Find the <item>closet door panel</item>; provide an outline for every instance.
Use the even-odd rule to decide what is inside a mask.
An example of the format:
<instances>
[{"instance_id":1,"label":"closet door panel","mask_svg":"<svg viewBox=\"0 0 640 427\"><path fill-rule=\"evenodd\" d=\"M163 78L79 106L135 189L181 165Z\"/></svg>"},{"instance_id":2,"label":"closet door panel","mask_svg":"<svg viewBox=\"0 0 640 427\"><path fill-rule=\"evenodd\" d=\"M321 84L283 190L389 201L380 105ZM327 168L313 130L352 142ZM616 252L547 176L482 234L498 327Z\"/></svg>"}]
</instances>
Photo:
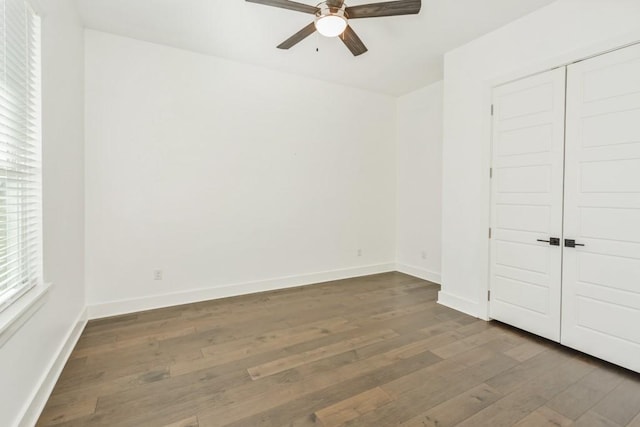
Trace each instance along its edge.
<instances>
[{"instance_id":1,"label":"closet door panel","mask_svg":"<svg viewBox=\"0 0 640 427\"><path fill-rule=\"evenodd\" d=\"M566 238L575 240L579 247L564 247L562 325L562 343L569 346L640 372L640 46L636 45L575 64L568 67L564 229Z\"/></svg>"},{"instance_id":2,"label":"closet door panel","mask_svg":"<svg viewBox=\"0 0 640 427\"><path fill-rule=\"evenodd\" d=\"M490 306L490 317L556 341L560 339L561 247L538 241L562 236L562 197L564 122L565 68L554 70L498 87L493 92L494 110L492 160L492 224L490 282L491 295Z\"/></svg>"}]
</instances>

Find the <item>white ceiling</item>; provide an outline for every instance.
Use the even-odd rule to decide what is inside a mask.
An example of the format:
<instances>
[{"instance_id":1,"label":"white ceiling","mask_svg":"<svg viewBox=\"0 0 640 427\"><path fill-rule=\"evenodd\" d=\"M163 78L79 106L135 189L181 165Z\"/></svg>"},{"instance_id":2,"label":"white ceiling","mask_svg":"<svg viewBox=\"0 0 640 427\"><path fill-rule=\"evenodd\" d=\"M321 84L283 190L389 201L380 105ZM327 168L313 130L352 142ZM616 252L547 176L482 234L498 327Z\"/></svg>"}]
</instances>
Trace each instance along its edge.
<instances>
[{"instance_id":1,"label":"white ceiling","mask_svg":"<svg viewBox=\"0 0 640 427\"><path fill-rule=\"evenodd\" d=\"M408 16L360 19L349 22L369 49L367 53L354 58L340 40L323 38L315 33L288 51L276 49L277 45L312 21L312 15L236 0L76 0L85 26L89 28L221 57L323 80L392 95L401 95L442 78L444 53L550 3L555 0L423 0L421 14ZM379 2L380 0L346 0L349 6ZM298 0L303 3L314 5L321 0Z\"/></svg>"}]
</instances>

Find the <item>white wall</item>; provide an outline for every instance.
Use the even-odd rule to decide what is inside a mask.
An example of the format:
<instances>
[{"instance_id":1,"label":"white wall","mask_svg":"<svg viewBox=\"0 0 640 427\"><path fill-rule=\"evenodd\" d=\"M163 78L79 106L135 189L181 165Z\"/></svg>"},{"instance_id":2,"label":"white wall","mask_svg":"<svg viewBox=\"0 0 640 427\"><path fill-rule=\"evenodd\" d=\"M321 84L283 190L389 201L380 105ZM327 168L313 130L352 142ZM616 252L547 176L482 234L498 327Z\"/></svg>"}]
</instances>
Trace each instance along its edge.
<instances>
[{"instance_id":1,"label":"white wall","mask_svg":"<svg viewBox=\"0 0 640 427\"><path fill-rule=\"evenodd\" d=\"M399 271L439 283L441 262L441 199L442 177L442 118L443 82L438 82L399 98L397 102L397 235L396 253Z\"/></svg>"},{"instance_id":2,"label":"white wall","mask_svg":"<svg viewBox=\"0 0 640 427\"><path fill-rule=\"evenodd\" d=\"M81 316L85 308L84 275L84 254L83 124L83 31L79 23L72 0L53 0L42 3L44 15L42 26L43 94L44 266L45 281L53 283L45 303L0 349L0 426L18 425L23 413L28 412L24 422L29 425L45 403L60 366L54 366L53 377L48 376L51 367L60 361L57 357L73 331L78 333L83 324Z\"/></svg>"},{"instance_id":3,"label":"white wall","mask_svg":"<svg viewBox=\"0 0 640 427\"><path fill-rule=\"evenodd\" d=\"M559 0L544 8L449 53L445 56L444 103L442 260L442 290L439 297L441 303L482 318L487 317L488 258L490 139L490 109L491 87L499 83L571 62L605 50L639 40L640 0Z\"/></svg>"},{"instance_id":4,"label":"white wall","mask_svg":"<svg viewBox=\"0 0 640 427\"><path fill-rule=\"evenodd\" d=\"M86 31L86 279L90 314L95 317L134 310L395 269L395 99L388 97L158 45L92 31ZM163 269L163 281L153 281L153 270Z\"/></svg>"}]
</instances>

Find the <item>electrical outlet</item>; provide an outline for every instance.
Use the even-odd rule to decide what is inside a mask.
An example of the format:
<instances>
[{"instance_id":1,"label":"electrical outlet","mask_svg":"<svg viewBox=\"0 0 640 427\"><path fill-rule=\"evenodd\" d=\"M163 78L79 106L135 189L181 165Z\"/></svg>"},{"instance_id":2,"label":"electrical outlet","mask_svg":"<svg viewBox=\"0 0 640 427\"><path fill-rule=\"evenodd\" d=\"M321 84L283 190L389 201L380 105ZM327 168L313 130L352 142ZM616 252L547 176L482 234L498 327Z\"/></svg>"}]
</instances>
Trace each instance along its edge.
<instances>
[{"instance_id":1,"label":"electrical outlet","mask_svg":"<svg viewBox=\"0 0 640 427\"><path fill-rule=\"evenodd\" d=\"M153 275L154 280L162 280L163 278L163 274L162 270L154 270Z\"/></svg>"},{"instance_id":2,"label":"electrical outlet","mask_svg":"<svg viewBox=\"0 0 640 427\"><path fill-rule=\"evenodd\" d=\"M421 254L422 259L425 260L427 259L427 255L426 251L422 251Z\"/></svg>"},{"instance_id":3,"label":"electrical outlet","mask_svg":"<svg viewBox=\"0 0 640 427\"><path fill-rule=\"evenodd\" d=\"M362 249L358 249L357 252L357 256L360 257L362 256Z\"/></svg>"}]
</instances>

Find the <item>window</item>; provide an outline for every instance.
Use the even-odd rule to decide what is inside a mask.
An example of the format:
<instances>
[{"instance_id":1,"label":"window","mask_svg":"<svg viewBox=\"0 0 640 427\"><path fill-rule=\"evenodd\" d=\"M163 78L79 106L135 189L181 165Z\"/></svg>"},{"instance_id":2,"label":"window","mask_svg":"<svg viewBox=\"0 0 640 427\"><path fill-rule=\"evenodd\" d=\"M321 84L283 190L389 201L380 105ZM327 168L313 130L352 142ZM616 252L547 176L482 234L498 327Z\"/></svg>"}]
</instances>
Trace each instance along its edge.
<instances>
[{"instance_id":1,"label":"window","mask_svg":"<svg viewBox=\"0 0 640 427\"><path fill-rule=\"evenodd\" d=\"M31 288L42 281L41 184L40 79L40 19L25 0L0 0L0 312Z\"/></svg>"}]
</instances>

